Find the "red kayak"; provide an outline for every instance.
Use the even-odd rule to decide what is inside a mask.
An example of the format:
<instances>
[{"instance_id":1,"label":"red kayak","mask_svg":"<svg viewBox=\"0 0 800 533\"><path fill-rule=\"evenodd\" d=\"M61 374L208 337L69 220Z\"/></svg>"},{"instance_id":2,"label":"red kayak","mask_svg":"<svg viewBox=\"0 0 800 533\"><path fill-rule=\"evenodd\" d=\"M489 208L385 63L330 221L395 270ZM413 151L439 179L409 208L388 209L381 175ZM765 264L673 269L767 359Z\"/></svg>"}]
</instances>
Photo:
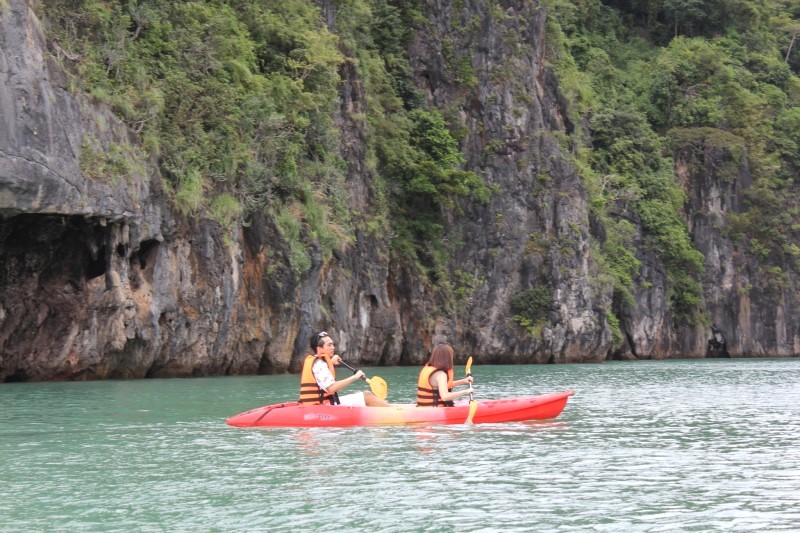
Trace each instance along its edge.
<instances>
[{"instance_id":1,"label":"red kayak","mask_svg":"<svg viewBox=\"0 0 800 533\"><path fill-rule=\"evenodd\" d=\"M336 427L393 425L465 424L469 409L468 405L449 407L417 407L413 404L384 407L355 407L332 405L301 405L297 402L287 402L253 409L228 418L226 424L238 427ZM517 398L479 401L473 420L473 424L541 420L555 418L562 412L573 390L543 395Z\"/></svg>"}]
</instances>

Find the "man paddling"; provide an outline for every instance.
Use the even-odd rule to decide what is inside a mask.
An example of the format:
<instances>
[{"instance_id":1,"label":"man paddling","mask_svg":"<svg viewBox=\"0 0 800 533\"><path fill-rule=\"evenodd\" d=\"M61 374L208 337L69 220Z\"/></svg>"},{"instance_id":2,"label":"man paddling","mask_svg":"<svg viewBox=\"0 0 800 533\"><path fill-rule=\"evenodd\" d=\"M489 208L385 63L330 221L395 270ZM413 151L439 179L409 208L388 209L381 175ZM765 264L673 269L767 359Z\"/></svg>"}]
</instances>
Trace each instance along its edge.
<instances>
[{"instance_id":1,"label":"man paddling","mask_svg":"<svg viewBox=\"0 0 800 533\"><path fill-rule=\"evenodd\" d=\"M379 398L370 391L358 392L340 396L338 392L365 376L363 371L357 370L352 376L336 381L335 366L341 363L341 358L334 353L335 349L334 343L328 333L323 331L312 336L310 340L311 353L306 356L301 373L300 396L299 403L304 404L321 404L326 403L348 406L356 406L387 407L391 404Z\"/></svg>"}]
</instances>

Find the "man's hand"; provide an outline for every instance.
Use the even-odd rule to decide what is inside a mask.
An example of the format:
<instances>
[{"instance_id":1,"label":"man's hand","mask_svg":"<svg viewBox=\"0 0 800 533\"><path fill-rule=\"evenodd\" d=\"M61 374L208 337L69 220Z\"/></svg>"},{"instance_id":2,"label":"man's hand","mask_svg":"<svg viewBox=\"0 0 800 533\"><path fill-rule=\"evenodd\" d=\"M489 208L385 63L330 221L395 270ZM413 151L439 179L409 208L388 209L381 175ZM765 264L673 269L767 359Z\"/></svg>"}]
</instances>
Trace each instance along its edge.
<instances>
[{"instance_id":1,"label":"man's hand","mask_svg":"<svg viewBox=\"0 0 800 533\"><path fill-rule=\"evenodd\" d=\"M340 356L338 354L334 354L331 358L331 362L335 365L339 365L341 362L342 361Z\"/></svg>"}]
</instances>

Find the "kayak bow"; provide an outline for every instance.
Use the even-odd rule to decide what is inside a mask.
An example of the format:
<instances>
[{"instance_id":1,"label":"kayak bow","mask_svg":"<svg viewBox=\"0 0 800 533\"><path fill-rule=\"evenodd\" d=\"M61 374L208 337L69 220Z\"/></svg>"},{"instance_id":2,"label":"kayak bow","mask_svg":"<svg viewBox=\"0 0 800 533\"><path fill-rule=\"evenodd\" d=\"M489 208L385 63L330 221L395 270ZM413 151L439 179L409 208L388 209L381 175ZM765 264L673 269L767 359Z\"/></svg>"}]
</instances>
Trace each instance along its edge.
<instances>
[{"instance_id":1,"label":"kayak bow","mask_svg":"<svg viewBox=\"0 0 800 533\"><path fill-rule=\"evenodd\" d=\"M464 424L469 414L469 405L449 407L418 407L414 404L394 405L387 407L357 407L325 404L321 405L301 405L297 402L286 402L253 409L228 418L226 424L237 427L334 427L399 425ZM543 420L557 417L563 410L573 390L545 395L482 401L479 409L472 420L473 424L510 422L530 420Z\"/></svg>"}]
</instances>

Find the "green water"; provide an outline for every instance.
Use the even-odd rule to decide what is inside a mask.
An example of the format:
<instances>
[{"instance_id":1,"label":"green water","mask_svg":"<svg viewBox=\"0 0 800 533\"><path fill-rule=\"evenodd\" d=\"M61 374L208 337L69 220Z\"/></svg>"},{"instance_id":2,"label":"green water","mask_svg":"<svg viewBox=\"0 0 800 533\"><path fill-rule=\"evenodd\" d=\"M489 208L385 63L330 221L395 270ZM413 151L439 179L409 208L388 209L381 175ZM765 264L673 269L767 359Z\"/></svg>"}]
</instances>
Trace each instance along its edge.
<instances>
[{"instance_id":1,"label":"green water","mask_svg":"<svg viewBox=\"0 0 800 533\"><path fill-rule=\"evenodd\" d=\"M469 426L246 430L227 427L223 419L240 411L297 397L298 376L284 376L0 385L0 531L296 531L300 529L350 531L800 531L800 359L783 360L726 360L606 363L601 365L473 366L478 400L575 389L562 415L553 421ZM417 370L410 368L365 369L389 382L391 402L412 401Z\"/></svg>"}]
</instances>

